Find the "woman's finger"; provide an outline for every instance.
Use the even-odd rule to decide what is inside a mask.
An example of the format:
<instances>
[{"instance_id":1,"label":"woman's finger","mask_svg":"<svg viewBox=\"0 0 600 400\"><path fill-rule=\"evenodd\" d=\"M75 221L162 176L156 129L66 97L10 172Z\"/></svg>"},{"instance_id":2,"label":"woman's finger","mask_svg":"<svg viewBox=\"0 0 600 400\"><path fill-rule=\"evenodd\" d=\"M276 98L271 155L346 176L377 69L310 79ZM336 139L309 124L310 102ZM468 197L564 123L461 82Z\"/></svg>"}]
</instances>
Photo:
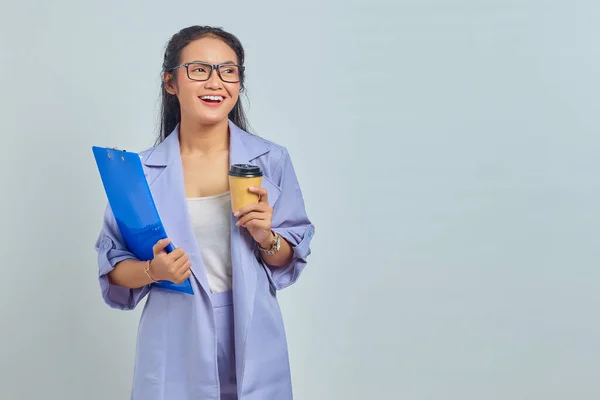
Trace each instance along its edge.
<instances>
[{"instance_id":1,"label":"woman's finger","mask_svg":"<svg viewBox=\"0 0 600 400\"><path fill-rule=\"evenodd\" d=\"M258 229L270 230L271 227L269 221L265 220L259 220L255 219L248 222L244 225L247 229L253 228Z\"/></svg>"},{"instance_id":2,"label":"woman's finger","mask_svg":"<svg viewBox=\"0 0 600 400\"><path fill-rule=\"evenodd\" d=\"M239 219L236 225L239 226L245 225L248 222L255 219L259 220L263 220L267 219L268 215L266 213L262 212L250 212Z\"/></svg>"},{"instance_id":3,"label":"woman's finger","mask_svg":"<svg viewBox=\"0 0 600 400\"><path fill-rule=\"evenodd\" d=\"M179 260L177 260L175 270L178 272L184 271L187 267L188 268L190 267L187 265L191 265L191 260L190 262L189 257L185 256L187 257L183 257Z\"/></svg>"},{"instance_id":4,"label":"woman's finger","mask_svg":"<svg viewBox=\"0 0 600 400\"><path fill-rule=\"evenodd\" d=\"M234 213L234 216L239 217L253 211L267 212L270 208L267 203L251 203L241 208Z\"/></svg>"},{"instance_id":5,"label":"woman's finger","mask_svg":"<svg viewBox=\"0 0 600 400\"><path fill-rule=\"evenodd\" d=\"M250 187L249 190L250 191L254 193L259 195L259 203L268 203L268 191L263 187Z\"/></svg>"},{"instance_id":6,"label":"woman's finger","mask_svg":"<svg viewBox=\"0 0 600 400\"><path fill-rule=\"evenodd\" d=\"M187 261L186 263L182 264L178 270L177 269L176 275L183 275L187 274L190 269L191 265L191 261Z\"/></svg>"}]
</instances>

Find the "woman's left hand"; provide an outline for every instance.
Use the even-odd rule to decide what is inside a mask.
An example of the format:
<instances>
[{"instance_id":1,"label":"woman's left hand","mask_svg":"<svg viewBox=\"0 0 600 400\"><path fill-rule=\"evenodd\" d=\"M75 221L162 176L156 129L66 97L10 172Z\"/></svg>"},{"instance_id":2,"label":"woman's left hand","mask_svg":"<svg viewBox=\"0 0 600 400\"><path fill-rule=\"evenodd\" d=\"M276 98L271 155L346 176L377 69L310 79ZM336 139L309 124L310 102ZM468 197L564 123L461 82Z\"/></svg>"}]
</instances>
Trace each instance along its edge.
<instances>
[{"instance_id":1,"label":"woman's left hand","mask_svg":"<svg viewBox=\"0 0 600 400\"><path fill-rule=\"evenodd\" d=\"M242 208L233 214L240 219L235 225L247 228L252 237L262 248L269 248L273 239L273 234L271 228L273 210L268 201L268 193L266 189L261 187L250 187L250 191L259 195L259 202L250 204Z\"/></svg>"}]
</instances>

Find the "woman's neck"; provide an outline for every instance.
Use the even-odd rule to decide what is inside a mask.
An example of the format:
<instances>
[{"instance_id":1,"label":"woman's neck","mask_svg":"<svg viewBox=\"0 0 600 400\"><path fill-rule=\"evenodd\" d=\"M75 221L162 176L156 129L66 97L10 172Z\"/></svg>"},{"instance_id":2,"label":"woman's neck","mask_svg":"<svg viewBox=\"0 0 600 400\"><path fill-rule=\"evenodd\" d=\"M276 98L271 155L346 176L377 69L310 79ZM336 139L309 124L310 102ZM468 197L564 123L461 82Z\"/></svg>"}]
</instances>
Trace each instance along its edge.
<instances>
[{"instance_id":1,"label":"woman's neck","mask_svg":"<svg viewBox=\"0 0 600 400\"><path fill-rule=\"evenodd\" d=\"M204 154L222 151L229 149L229 125L227 120L214 125L204 125L191 123L183 119L180 124L179 128L180 154Z\"/></svg>"}]
</instances>

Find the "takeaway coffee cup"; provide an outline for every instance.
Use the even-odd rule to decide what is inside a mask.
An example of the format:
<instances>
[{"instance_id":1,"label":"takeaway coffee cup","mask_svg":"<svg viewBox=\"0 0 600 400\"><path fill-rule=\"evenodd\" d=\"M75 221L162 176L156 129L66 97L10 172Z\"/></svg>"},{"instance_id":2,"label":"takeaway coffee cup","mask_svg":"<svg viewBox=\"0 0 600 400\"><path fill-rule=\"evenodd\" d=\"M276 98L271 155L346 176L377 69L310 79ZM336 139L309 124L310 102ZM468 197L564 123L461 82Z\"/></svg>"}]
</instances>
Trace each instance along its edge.
<instances>
[{"instance_id":1,"label":"takeaway coffee cup","mask_svg":"<svg viewBox=\"0 0 600 400\"><path fill-rule=\"evenodd\" d=\"M259 166L244 164L235 164L230 167L229 174L229 181L232 207L232 211L235 212L248 204L258 202L259 198L258 194L249 191L249 187L261 187L263 174Z\"/></svg>"}]
</instances>

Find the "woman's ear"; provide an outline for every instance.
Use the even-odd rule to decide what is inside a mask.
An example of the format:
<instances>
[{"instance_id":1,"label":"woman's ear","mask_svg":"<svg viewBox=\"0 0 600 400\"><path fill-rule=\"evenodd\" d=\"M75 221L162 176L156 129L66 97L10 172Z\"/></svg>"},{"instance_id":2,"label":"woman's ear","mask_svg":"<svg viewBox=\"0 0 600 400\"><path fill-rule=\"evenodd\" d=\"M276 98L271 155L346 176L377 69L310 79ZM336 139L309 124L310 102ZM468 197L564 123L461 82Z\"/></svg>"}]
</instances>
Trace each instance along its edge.
<instances>
[{"instance_id":1,"label":"woman's ear","mask_svg":"<svg viewBox=\"0 0 600 400\"><path fill-rule=\"evenodd\" d=\"M165 89L168 93L172 95L176 95L175 81L175 77L172 73L166 72L163 75L163 82Z\"/></svg>"}]
</instances>

